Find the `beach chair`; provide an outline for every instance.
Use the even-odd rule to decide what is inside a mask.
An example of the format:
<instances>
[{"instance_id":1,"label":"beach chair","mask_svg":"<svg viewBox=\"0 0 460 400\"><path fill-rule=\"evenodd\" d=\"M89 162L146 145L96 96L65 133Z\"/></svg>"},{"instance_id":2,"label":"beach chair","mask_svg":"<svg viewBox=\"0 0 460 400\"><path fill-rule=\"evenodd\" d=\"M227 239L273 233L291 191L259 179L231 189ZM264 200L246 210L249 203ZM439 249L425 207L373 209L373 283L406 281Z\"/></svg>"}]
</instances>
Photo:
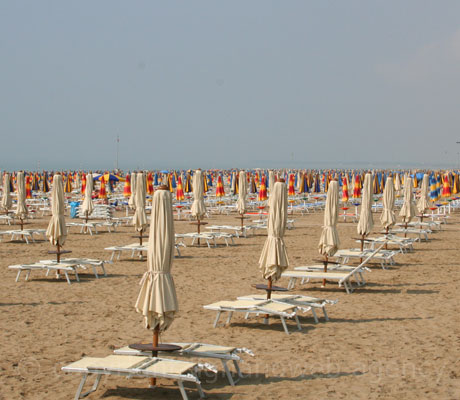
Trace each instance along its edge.
<instances>
[{"instance_id":1,"label":"beach chair","mask_svg":"<svg viewBox=\"0 0 460 400\"><path fill-rule=\"evenodd\" d=\"M29 264L25 264L13 265L8 266L9 269L17 271L17 275L15 281L18 282L22 272L26 271L26 281L28 281L32 270L46 270L46 275L47 277L50 271L56 271L58 279L61 272L64 274L67 281L69 285L71 284L69 272L73 272L75 275L76 282L80 282L77 269L81 265L77 264L60 264L56 263L52 264L34 263Z\"/></svg>"},{"instance_id":2,"label":"beach chair","mask_svg":"<svg viewBox=\"0 0 460 400\"><path fill-rule=\"evenodd\" d=\"M254 353L250 350L246 348L240 348L228 346L223 346L199 343L171 343L181 347L181 349L173 352L167 352L171 355L183 357L187 357L204 358L220 360L222 363L225 374L231 386L233 386L243 377L239 365L241 358L239 354L244 353L254 356ZM148 352L132 349L128 346L114 350L114 354L125 355L150 355ZM234 379L228 365L229 361L233 362L234 367L238 378Z\"/></svg>"},{"instance_id":3,"label":"beach chair","mask_svg":"<svg viewBox=\"0 0 460 400\"><path fill-rule=\"evenodd\" d=\"M364 240L364 244L368 246L368 249L373 250L376 244L392 245L398 247L400 252L403 253L411 252L414 250L413 245L417 240L413 238L405 238L389 234L379 237L366 237ZM355 242L359 243L362 241L358 238Z\"/></svg>"},{"instance_id":4,"label":"beach chair","mask_svg":"<svg viewBox=\"0 0 460 400\"><path fill-rule=\"evenodd\" d=\"M275 302L280 302L286 304L286 303L295 306L300 310L304 312L311 311L314 319L315 323L319 322L316 312L316 309L320 309L324 315L325 321L328 321L329 319L326 309L326 305L331 305L336 304L339 300L330 300L308 296L301 295L295 294L283 294L271 293L271 300ZM262 300L266 299L266 294L254 294L252 295L239 296L237 299L240 300Z\"/></svg>"},{"instance_id":5,"label":"beach chair","mask_svg":"<svg viewBox=\"0 0 460 400\"><path fill-rule=\"evenodd\" d=\"M377 260L380 262L382 269L386 269L386 265L394 265L395 263L394 256L400 251L386 250L380 250L377 252L371 249L365 249L362 251L359 249L341 249L336 252L333 257L336 258L338 262L345 264L351 259L362 259L366 257L371 253L373 254L371 258L373 260Z\"/></svg>"},{"instance_id":6,"label":"beach chair","mask_svg":"<svg viewBox=\"0 0 460 400\"><path fill-rule=\"evenodd\" d=\"M433 232L429 229L425 229L409 228L395 228L397 229L393 229L388 233L393 234L398 233L402 233L406 235L408 234L412 234L418 236L418 241L422 241L423 240L428 241L428 234ZM383 233L385 232L380 232Z\"/></svg>"},{"instance_id":7,"label":"beach chair","mask_svg":"<svg viewBox=\"0 0 460 400\"><path fill-rule=\"evenodd\" d=\"M216 311L217 313L213 326L216 328L218 324L220 317L223 312L228 312L228 316L225 324L229 324L234 313L239 312L244 313L247 320L250 314L254 314L257 316L261 314L278 317L280 318L284 330L289 336L289 331L286 324L286 318L294 318L296 322L298 330L302 330L297 314L297 307L289 304L281 304L275 301L264 299L266 300L244 300L222 301L203 306L204 309Z\"/></svg>"},{"instance_id":8,"label":"beach chair","mask_svg":"<svg viewBox=\"0 0 460 400\"><path fill-rule=\"evenodd\" d=\"M80 399L97 390L98 386L103 375L115 375L128 377L151 378L157 378L170 379L176 381L183 399L188 399L184 386L184 382L195 382L200 398L205 398L197 373L201 370L206 369L210 369L214 371L211 367L191 362L153 357L121 355L110 355L104 358L86 357L61 368L63 372L78 373L83 374L75 396L75 400ZM92 387L89 391L82 393L85 383L89 375L95 375L96 379Z\"/></svg>"},{"instance_id":9,"label":"beach chair","mask_svg":"<svg viewBox=\"0 0 460 400\"><path fill-rule=\"evenodd\" d=\"M312 280L322 280L324 279L338 282L339 287L344 287L347 294L351 294L356 287L364 286L366 283L364 279L363 272L365 269L365 265L372 257L376 253L383 247L383 244L372 252L368 254L361 264L348 270L340 271L331 271L327 272L321 271L301 270L287 271L283 272L281 276L284 277L289 278L288 289L292 289L295 285L296 282L299 278L303 283ZM356 286L352 285L355 280Z\"/></svg>"},{"instance_id":10,"label":"beach chair","mask_svg":"<svg viewBox=\"0 0 460 400\"><path fill-rule=\"evenodd\" d=\"M97 272L97 267L100 267L104 276L108 276L105 269L105 262L101 260L85 258L65 258L60 260L60 264L58 264L53 260L41 260L38 262L45 265L50 264L55 265L55 264L59 265L63 264L68 265L66 264L73 265L78 265L83 268L87 266L91 267L96 278L96 279L100 278Z\"/></svg>"}]
</instances>

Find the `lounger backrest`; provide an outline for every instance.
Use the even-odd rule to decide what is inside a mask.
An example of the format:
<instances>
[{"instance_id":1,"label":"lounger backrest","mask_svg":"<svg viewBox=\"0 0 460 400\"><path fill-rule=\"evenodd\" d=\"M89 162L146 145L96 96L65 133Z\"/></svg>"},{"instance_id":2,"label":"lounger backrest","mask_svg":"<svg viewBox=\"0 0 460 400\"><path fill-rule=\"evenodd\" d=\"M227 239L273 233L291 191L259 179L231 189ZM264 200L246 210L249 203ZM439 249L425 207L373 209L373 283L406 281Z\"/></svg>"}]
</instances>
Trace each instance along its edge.
<instances>
[{"instance_id":1,"label":"lounger backrest","mask_svg":"<svg viewBox=\"0 0 460 400\"><path fill-rule=\"evenodd\" d=\"M357 267L350 271L344 279L342 279L342 281L346 280L355 273L363 268L368 261L377 253L381 250L384 245L384 243L382 243L382 244L371 252Z\"/></svg>"}]
</instances>

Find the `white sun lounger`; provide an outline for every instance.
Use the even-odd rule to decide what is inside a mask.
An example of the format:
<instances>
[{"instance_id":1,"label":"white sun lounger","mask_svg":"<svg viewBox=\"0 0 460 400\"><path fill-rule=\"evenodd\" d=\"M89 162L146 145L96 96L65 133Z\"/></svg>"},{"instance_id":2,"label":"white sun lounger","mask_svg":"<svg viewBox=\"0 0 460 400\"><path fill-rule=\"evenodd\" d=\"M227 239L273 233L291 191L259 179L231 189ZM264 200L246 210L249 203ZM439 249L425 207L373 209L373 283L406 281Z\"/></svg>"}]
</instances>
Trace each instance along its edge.
<instances>
[{"instance_id":1,"label":"white sun lounger","mask_svg":"<svg viewBox=\"0 0 460 400\"><path fill-rule=\"evenodd\" d=\"M0 232L0 235L8 235L12 236L10 240L25 240L28 245L29 243L29 238L35 244L35 240L34 235L38 235L42 237L44 241L46 238L45 234L46 230L44 229L24 229L22 230L12 230Z\"/></svg>"},{"instance_id":2,"label":"white sun lounger","mask_svg":"<svg viewBox=\"0 0 460 400\"><path fill-rule=\"evenodd\" d=\"M107 276L104 264L105 262L101 260L84 258L65 258L60 260L60 264L66 264L73 265L77 264L82 267L88 266L92 267L94 275L98 280L99 276L97 272L97 267L100 267L102 270L103 276ZM38 262L45 265L50 264L54 265L57 263L53 260L41 260Z\"/></svg>"},{"instance_id":3,"label":"white sun lounger","mask_svg":"<svg viewBox=\"0 0 460 400\"><path fill-rule=\"evenodd\" d=\"M246 348L241 348L199 343L171 343L182 347L179 351L167 352L172 355L185 357L208 358L221 360L225 374L231 386L233 386L243 377L238 363L241 361L241 357L237 354L245 353L254 356L253 352ZM114 351L115 354L126 355L150 355L149 352L145 352L133 349L127 346ZM238 377L238 379L234 379L228 365L228 361L232 361Z\"/></svg>"},{"instance_id":4,"label":"white sun lounger","mask_svg":"<svg viewBox=\"0 0 460 400\"><path fill-rule=\"evenodd\" d=\"M297 307L289 304L283 304L270 300L235 300L231 301L221 301L203 306L204 309L217 311L217 315L213 327L217 327L222 312L228 312L227 320L225 324L229 324L234 312L240 312L245 313L246 320L250 314L276 316L280 318L283 327L286 334L289 334L285 319L288 318L294 318L296 322L298 330L302 330L297 314Z\"/></svg>"},{"instance_id":5,"label":"white sun lounger","mask_svg":"<svg viewBox=\"0 0 460 400\"><path fill-rule=\"evenodd\" d=\"M382 244L395 246L399 247L399 251L402 253L405 253L413 251L413 245L416 241L416 238L405 238L389 234L379 237L366 237L363 242L368 245L371 250L375 249L375 244ZM355 242L360 242L359 238Z\"/></svg>"},{"instance_id":6,"label":"white sun lounger","mask_svg":"<svg viewBox=\"0 0 460 400\"><path fill-rule=\"evenodd\" d=\"M137 243L132 244L119 246L111 246L104 249L112 252L109 262L110 261L120 260L121 254L123 251L131 252L131 258L134 258L137 252L138 258L143 259L143 253L146 253L148 245L146 244L141 246ZM185 244L181 243L176 243L175 248L180 258L181 254L179 249L179 245L185 247Z\"/></svg>"},{"instance_id":7,"label":"white sun lounger","mask_svg":"<svg viewBox=\"0 0 460 400\"><path fill-rule=\"evenodd\" d=\"M386 250L382 250L375 252L370 249L365 249L362 251L359 249L341 249L336 252L333 257L337 259L337 261L346 264L351 259L362 259L366 257L371 253L373 253L372 259L379 260L381 265L382 269L386 269L386 265L394 265L395 263L394 256L400 251Z\"/></svg>"},{"instance_id":8,"label":"white sun lounger","mask_svg":"<svg viewBox=\"0 0 460 400\"><path fill-rule=\"evenodd\" d=\"M348 294L352 293L354 289L352 279L354 279L358 287L365 285L365 281L363 275L364 266L372 257L374 253L378 252L383 246L383 244L372 252L368 254L364 261L354 268L348 271L338 272L310 271L300 271L296 270L292 271L286 271L282 273L282 277L286 277L289 278L288 289L292 289L295 285L296 281L301 278L302 282L308 282L313 279L322 280L324 279L329 280L333 280L338 282L339 287L343 286Z\"/></svg>"},{"instance_id":9,"label":"white sun lounger","mask_svg":"<svg viewBox=\"0 0 460 400\"><path fill-rule=\"evenodd\" d=\"M47 277L50 271L56 271L58 278L59 276L58 272L62 272L65 276L68 283L70 286L71 282L68 273L72 271L75 275L75 278L78 283L80 281L77 270L78 267L82 267L78 264L59 264L55 263L53 264L34 263L30 264L11 265L7 268L17 271L16 282L18 282L22 271L26 271L26 281L28 281L30 274L32 270L47 270L46 275Z\"/></svg>"},{"instance_id":10,"label":"white sun lounger","mask_svg":"<svg viewBox=\"0 0 460 400\"><path fill-rule=\"evenodd\" d=\"M411 234L418 236L418 241L422 241L422 239L426 241L428 241L428 234L433 232L429 229L425 229L407 228L396 228L398 229L393 229L388 233L392 234L396 233Z\"/></svg>"},{"instance_id":11,"label":"white sun lounger","mask_svg":"<svg viewBox=\"0 0 460 400\"><path fill-rule=\"evenodd\" d=\"M280 302L285 304L289 304L295 306L300 310L306 312L310 311L312 312L315 323L319 322L316 312L316 309L321 309L323 312L325 320L328 321L329 319L326 309L326 305L331 305L336 304L338 300L330 300L307 296L295 294L285 294L271 293L271 300L275 302ZM239 296L237 299L240 300L262 300L266 299L266 295L262 294L256 294L252 295Z\"/></svg>"},{"instance_id":12,"label":"white sun lounger","mask_svg":"<svg viewBox=\"0 0 460 400\"><path fill-rule=\"evenodd\" d=\"M125 355L110 355L103 358L85 357L80 360L61 368L65 372L74 372L83 374L75 396L75 400L80 399L97 390L102 375L116 375L128 377L159 378L171 379L177 382L180 391L184 400L188 399L183 382L195 382L200 398L205 398L197 373L203 369L209 369L214 370L209 366L190 362L154 357L133 356ZM88 377L92 374L97 376L91 389L87 393L82 393L83 388Z\"/></svg>"},{"instance_id":13,"label":"white sun lounger","mask_svg":"<svg viewBox=\"0 0 460 400\"><path fill-rule=\"evenodd\" d=\"M115 222L105 221L107 222L70 222L65 224L68 228L76 226L77 227L81 227L80 232L81 234L89 232L92 237L93 233L93 229L97 235L98 233L97 227L101 227L105 226L107 227L109 232L112 232L112 227L114 231L117 223Z\"/></svg>"}]
</instances>

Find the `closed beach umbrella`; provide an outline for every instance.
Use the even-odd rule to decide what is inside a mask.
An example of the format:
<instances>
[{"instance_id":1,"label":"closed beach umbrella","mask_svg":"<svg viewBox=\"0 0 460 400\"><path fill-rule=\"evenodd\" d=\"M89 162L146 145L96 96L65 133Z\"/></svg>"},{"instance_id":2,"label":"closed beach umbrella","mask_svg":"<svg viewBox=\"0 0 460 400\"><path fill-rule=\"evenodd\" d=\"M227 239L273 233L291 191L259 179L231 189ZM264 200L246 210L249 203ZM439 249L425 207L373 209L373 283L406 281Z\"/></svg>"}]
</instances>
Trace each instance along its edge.
<instances>
[{"instance_id":1,"label":"closed beach umbrella","mask_svg":"<svg viewBox=\"0 0 460 400\"><path fill-rule=\"evenodd\" d=\"M429 176L425 173L423 176L421 188L420 195L419 199L417 203L417 209L421 214L423 220L423 215L425 211L429 208Z\"/></svg>"},{"instance_id":2,"label":"closed beach umbrella","mask_svg":"<svg viewBox=\"0 0 460 400\"><path fill-rule=\"evenodd\" d=\"M58 248L64 244L67 236L67 231L64 214L65 210L64 197L64 189L62 176L57 174L54 177L53 181L51 203L52 207L52 215L47 229L46 234L51 244L56 245Z\"/></svg>"},{"instance_id":3,"label":"closed beach umbrella","mask_svg":"<svg viewBox=\"0 0 460 400\"><path fill-rule=\"evenodd\" d=\"M5 173L3 177L3 191L2 200L0 205L2 209L5 213L10 209L12 205L12 201L10 191L10 177L9 173Z\"/></svg>"},{"instance_id":4,"label":"closed beach umbrella","mask_svg":"<svg viewBox=\"0 0 460 400\"><path fill-rule=\"evenodd\" d=\"M93 212L94 208L92 197L93 187L94 184L92 174L87 174L85 179L86 185L85 190L85 194L83 202L81 208L81 213L86 216L85 217L87 221L89 215Z\"/></svg>"},{"instance_id":5,"label":"closed beach umbrella","mask_svg":"<svg viewBox=\"0 0 460 400\"><path fill-rule=\"evenodd\" d=\"M399 173L396 173L394 181L394 188L396 192L399 192L401 189L401 184L400 177Z\"/></svg>"},{"instance_id":6,"label":"closed beach umbrella","mask_svg":"<svg viewBox=\"0 0 460 400\"><path fill-rule=\"evenodd\" d=\"M21 231L23 227L23 220L28 216L28 210L26 204L26 195L25 180L24 173L25 172L21 171L17 173L17 183L16 181L17 189L17 208L14 214L20 219L21 223Z\"/></svg>"},{"instance_id":7,"label":"closed beach umbrella","mask_svg":"<svg viewBox=\"0 0 460 400\"><path fill-rule=\"evenodd\" d=\"M319 253L325 256L333 256L336 252L340 243L337 230L338 208L339 197L338 196L338 181L331 181L329 185L329 191L328 189L324 215L324 219L322 232L319 243Z\"/></svg>"},{"instance_id":8,"label":"closed beach umbrella","mask_svg":"<svg viewBox=\"0 0 460 400\"><path fill-rule=\"evenodd\" d=\"M407 225L412 219L416 214L416 209L413 201L412 188L412 179L407 175L404 180L404 198L403 205L401 209L399 214L402 218L403 222L405 222L407 228Z\"/></svg>"},{"instance_id":9,"label":"closed beach umbrella","mask_svg":"<svg viewBox=\"0 0 460 400\"><path fill-rule=\"evenodd\" d=\"M191 209L191 214L198 220L202 219L206 213L206 207L204 203L203 178L202 172L199 168L195 173L193 177L193 185L192 183L194 199Z\"/></svg>"},{"instance_id":10,"label":"closed beach umbrella","mask_svg":"<svg viewBox=\"0 0 460 400\"><path fill-rule=\"evenodd\" d=\"M394 207L395 197L393 179L392 177L388 177L385 186L383 194L383 208L380 220L383 226L388 232L389 228L395 224L396 220L394 211Z\"/></svg>"},{"instance_id":11,"label":"closed beach umbrella","mask_svg":"<svg viewBox=\"0 0 460 400\"><path fill-rule=\"evenodd\" d=\"M136 208L135 207L135 202L134 202L136 186L137 177L137 173L132 173L131 176L131 193L130 197L128 201L128 207L132 209Z\"/></svg>"},{"instance_id":12,"label":"closed beach umbrella","mask_svg":"<svg viewBox=\"0 0 460 400\"><path fill-rule=\"evenodd\" d=\"M288 257L284 240L284 236L287 220L287 209L288 205L287 194L287 188L284 182L279 181L274 184L269 201L268 231L268 235L263 248L259 261L259 265L264 278L269 280L269 286L273 282L278 280L283 272L289 265Z\"/></svg>"},{"instance_id":13,"label":"closed beach umbrella","mask_svg":"<svg viewBox=\"0 0 460 400\"><path fill-rule=\"evenodd\" d=\"M273 190L275 182L275 174L273 170L269 170L269 177L268 188L270 192Z\"/></svg>"},{"instance_id":14,"label":"closed beach umbrella","mask_svg":"<svg viewBox=\"0 0 460 400\"><path fill-rule=\"evenodd\" d=\"M237 205L237 210L240 215L243 215L246 211L247 206L246 202L247 190L247 182L246 175L245 171L240 171L239 176L239 191Z\"/></svg>"},{"instance_id":15,"label":"closed beach umbrella","mask_svg":"<svg viewBox=\"0 0 460 400\"><path fill-rule=\"evenodd\" d=\"M148 223L145 208L146 192L144 182L144 177L143 173L136 174L135 195L134 199L135 213L133 217L133 224L136 230L142 234L142 231L146 228Z\"/></svg>"},{"instance_id":16,"label":"closed beach umbrella","mask_svg":"<svg viewBox=\"0 0 460 400\"><path fill-rule=\"evenodd\" d=\"M362 199L361 210L357 228L357 232L361 237L361 252L363 249L364 237L370 233L373 227L372 202L373 202L372 185L372 175L369 173L365 175L362 193Z\"/></svg>"},{"instance_id":17,"label":"closed beach umbrella","mask_svg":"<svg viewBox=\"0 0 460 400\"><path fill-rule=\"evenodd\" d=\"M265 176L263 176L262 179L258 195L258 200L262 202L267 200L267 190L265 180Z\"/></svg>"},{"instance_id":18,"label":"closed beach umbrella","mask_svg":"<svg viewBox=\"0 0 460 400\"><path fill-rule=\"evenodd\" d=\"M171 273L171 267L173 262L175 239L171 195L168 190L157 190L154 194L152 202L151 220L147 254L147 262L148 270L145 272L141 281L141 288L135 305L136 311L143 315L145 328L158 331L163 331L170 326L178 309L178 305L174 282Z\"/></svg>"}]
</instances>

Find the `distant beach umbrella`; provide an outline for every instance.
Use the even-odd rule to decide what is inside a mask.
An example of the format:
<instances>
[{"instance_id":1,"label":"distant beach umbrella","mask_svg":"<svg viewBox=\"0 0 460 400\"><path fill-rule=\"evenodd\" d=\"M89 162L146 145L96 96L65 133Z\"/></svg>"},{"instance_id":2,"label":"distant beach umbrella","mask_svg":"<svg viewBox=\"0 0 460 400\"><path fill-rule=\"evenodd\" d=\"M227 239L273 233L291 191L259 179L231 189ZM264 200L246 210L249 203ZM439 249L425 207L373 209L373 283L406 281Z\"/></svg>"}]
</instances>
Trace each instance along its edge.
<instances>
[{"instance_id":1,"label":"distant beach umbrella","mask_svg":"<svg viewBox=\"0 0 460 400\"><path fill-rule=\"evenodd\" d=\"M422 219L425 212L429 207L429 177L426 173L423 176L421 187L420 195L419 199L417 203L417 210L421 213L422 217Z\"/></svg>"},{"instance_id":2,"label":"distant beach umbrella","mask_svg":"<svg viewBox=\"0 0 460 400\"><path fill-rule=\"evenodd\" d=\"M398 192L401 190L401 182L399 173L396 173L394 180L394 189L397 193Z\"/></svg>"},{"instance_id":3,"label":"distant beach umbrella","mask_svg":"<svg viewBox=\"0 0 460 400\"><path fill-rule=\"evenodd\" d=\"M368 173L365 176L362 194L362 198L360 214L357 228L357 232L361 237L361 250L363 250L364 238L366 236L370 233L373 227L372 202L373 204L372 183L372 175Z\"/></svg>"},{"instance_id":4,"label":"distant beach umbrella","mask_svg":"<svg viewBox=\"0 0 460 400\"><path fill-rule=\"evenodd\" d=\"M244 171L240 171L239 176L239 191L237 205L237 210L240 215L242 215L246 212L247 206L246 200L247 192L247 185L246 172ZM219 181L218 184L219 186Z\"/></svg>"},{"instance_id":5,"label":"distant beach umbrella","mask_svg":"<svg viewBox=\"0 0 460 400\"><path fill-rule=\"evenodd\" d=\"M273 170L269 170L269 176L268 189L271 193L271 191L274 187L275 181L275 174Z\"/></svg>"},{"instance_id":6,"label":"distant beach umbrella","mask_svg":"<svg viewBox=\"0 0 460 400\"><path fill-rule=\"evenodd\" d=\"M342 192L342 201L343 203L347 203L349 201L348 184L347 177L345 176L343 177Z\"/></svg>"},{"instance_id":7,"label":"distant beach umbrella","mask_svg":"<svg viewBox=\"0 0 460 400\"><path fill-rule=\"evenodd\" d=\"M5 173L3 177L3 192L2 199L0 205L2 210L6 213L11 208L12 204L12 200L10 190L10 175L9 173Z\"/></svg>"},{"instance_id":8,"label":"distant beach umbrella","mask_svg":"<svg viewBox=\"0 0 460 400\"><path fill-rule=\"evenodd\" d=\"M142 233L144 231L148 224L145 208L146 195L146 191L145 189L146 185L144 181L144 173L136 173L136 186L134 200L135 212L133 218L133 223L135 230Z\"/></svg>"},{"instance_id":9,"label":"distant beach umbrella","mask_svg":"<svg viewBox=\"0 0 460 400\"><path fill-rule=\"evenodd\" d=\"M146 193L149 195L153 195L154 191L153 180L153 176L151 172L149 172L147 176L146 185Z\"/></svg>"},{"instance_id":10,"label":"distant beach umbrella","mask_svg":"<svg viewBox=\"0 0 460 400\"><path fill-rule=\"evenodd\" d=\"M265 180L265 176L263 176L262 179L258 195L258 200L261 201L266 201L268 197L267 194L267 190Z\"/></svg>"},{"instance_id":11,"label":"distant beach umbrella","mask_svg":"<svg viewBox=\"0 0 460 400\"><path fill-rule=\"evenodd\" d=\"M216 191L215 194L217 198L221 198L221 197L225 196L224 185L223 187L222 176L220 175L219 174L216 187Z\"/></svg>"},{"instance_id":12,"label":"distant beach umbrella","mask_svg":"<svg viewBox=\"0 0 460 400\"><path fill-rule=\"evenodd\" d=\"M131 177L128 173L125 178L125 181L123 191L123 197L125 197L126 198L131 197Z\"/></svg>"},{"instance_id":13,"label":"distant beach umbrella","mask_svg":"<svg viewBox=\"0 0 460 400\"><path fill-rule=\"evenodd\" d=\"M452 195L450 182L449 175L448 173L447 173L443 175L442 180L442 196L443 198L447 198L451 196Z\"/></svg>"},{"instance_id":14,"label":"distant beach umbrella","mask_svg":"<svg viewBox=\"0 0 460 400\"><path fill-rule=\"evenodd\" d=\"M32 191L31 178L28 174L25 178L25 185L26 195L26 199L32 199Z\"/></svg>"},{"instance_id":15,"label":"distant beach umbrella","mask_svg":"<svg viewBox=\"0 0 460 400\"><path fill-rule=\"evenodd\" d=\"M394 209L395 198L393 178L389 176L386 181L385 187L383 193L383 208L380 220L383 227L387 230L395 224L396 220Z\"/></svg>"},{"instance_id":16,"label":"distant beach umbrella","mask_svg":"<svg viewBox=\"0 0 460 400\"><path fill-rule=\"evenodd\" d=\"M206 212L206 207L204 201L204 195L203 176L202 172L199 168L195 173L193 177L193 190L194 200L192 204L191 211L191 215L200 220L205 216Z\"/></svg>"},{"instance_id":17,"label":"distant beach umbrella","mask_svg":"<svg viewBox=\"0 0 460 400\"><path fill-rule=\"evenodd\" d=\"M182 180L180 175L178 178L176 190L176 200L179 201L183 201L185 198L183 189L182 184Z\"/></svg>"},{"instance_id":18,"label":"distant beach umbrella","mask_svg":"<svg viewBox=\"0 0 460 400\"><path fill-rule=\"evenodd\" d=\"M106 189L105 180L103 177L101 180L100 178L100 186L98 198L101 199L107 199L107 193Z\"/></svg>"},{"instance_id":19,"label":"distant beach umbrella","mask_svg":"<svg viewBox=\"0 0 460 400\"><path fill-rule=\"evenodd\" d=\"M94 209L94 206L92 198L93 187L94 183L93 182L92 174L87 174L84 180L86 183L85 193L83 203L82 203L80 211L83 216L84 214L86 221L88 218L92 213Z\"/></svg>"},{"instance_id":20,"label":"distant beach umbrella","mask_svg":"<svg viewBox=\"0 0 460 400\"><path fill-rule=\"evenodd\" d=\"M67 230L64 213L65 213L64 193L64 189L62 175L56 174L53 179L51 201L52 211L52 215L46 231L46 235L52 245L58 246L58 252L60 251L60 247L65 243L67 236Z\"/></svg>"},{"instance_id":21,"label":"distant beach umbrella","mask_svg":"<svg viewBox=\"0 0 460 400\"><path fill-rule=\"evenodd\" d=\"M338 208L339 197L338 194L339 189L337 181L334 180L329 183L329 189L327 193L326 204L324 214L323 228L318 247L319 249L319 253L325 256L332 256L337 252L340 242L337 230Z\"/></svg>"},{"instance_id":22,"label":"distant beach umbrella","mask_svg":"<svg viewBox=\"0 0 460 400\"><path fill-rule=\"evenodd\" d=\"M413 201L412 188L412 180L409 176L405 176L404 181L404 198L402 207L399 214L402 218L403 222L405 222L407 228L407 224L412 220L412 218L416 216L416 209Z\"/></svg>"},{"instance_id":23,"label":"distant beach umbrella","mask_svg":"<svg viewBox=\"0 0 460 400\"><path fill-rule=\"evenodd\" d=\"M17 173L17 183L16 181L17 189L17 206L15 214L21 221L21 227L22 225L22 221L26 218L28 214L28 210L26 204L26 197L25 178L23 170Z\"/></svg>"},{"instance_id":24,"label":"distant beach umbrella","mask_svg":"<svg viewBox=\"0 0 460 400\"><path fill-rule=\"evenodd\" d=\"M289 176L289 180L288 195L291 196L295 196L296 193L295 188L295 178L294 174L290 174Z\"/></svg>"}]
</instances>

